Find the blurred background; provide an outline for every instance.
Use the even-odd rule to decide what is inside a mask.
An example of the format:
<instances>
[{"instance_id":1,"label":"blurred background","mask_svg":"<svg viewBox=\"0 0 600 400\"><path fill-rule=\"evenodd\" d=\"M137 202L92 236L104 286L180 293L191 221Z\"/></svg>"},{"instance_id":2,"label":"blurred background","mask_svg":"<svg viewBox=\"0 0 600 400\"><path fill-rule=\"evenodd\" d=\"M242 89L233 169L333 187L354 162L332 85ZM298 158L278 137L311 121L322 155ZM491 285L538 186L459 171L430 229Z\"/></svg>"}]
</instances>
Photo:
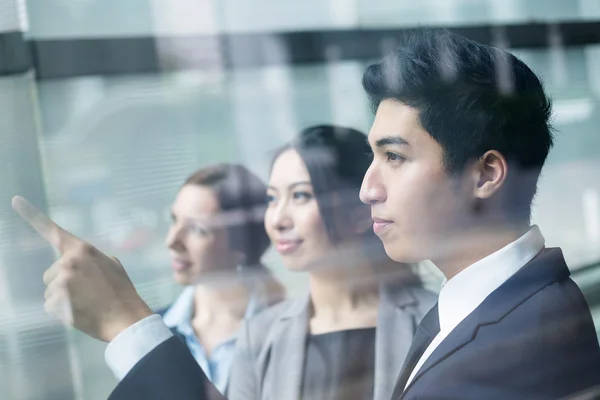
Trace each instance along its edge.
<instances>
[{"instance_id":1,"label":"blurred background","mask_svg":"<svg viewBox=\"0 0 600 400\"><path fill-rule=\"evenodd\" d=\"M534 210L534 222L540 225L548 246L561 246L577 282L585 292L600 328L600 53L600 0L306 0L299 2L268 0L0 0L0 399L104 400L117 383L104 363L104 344L63 328L43 311L43 273L55 255L10 209L10 198L18 192L49 213L59 224L121 259L142 296L153 308L169 304L181 290L173 282L164 238L167 231L169 206L183 180L196 169L220 161L241 162L266 179L272 152L302 128L317 123L341 124L367 131L373 118L361 86L361 74L368 63L393 49L400 33L415 26L446 26L475 40L511 49L541 76L555 101L556 144L545 168ZM305 284L302 275L285 272L275 253L270 252L265 261L294 293ZM437 277L426 267L423 273L437 290Z\"/></svg>"}]
</instances>

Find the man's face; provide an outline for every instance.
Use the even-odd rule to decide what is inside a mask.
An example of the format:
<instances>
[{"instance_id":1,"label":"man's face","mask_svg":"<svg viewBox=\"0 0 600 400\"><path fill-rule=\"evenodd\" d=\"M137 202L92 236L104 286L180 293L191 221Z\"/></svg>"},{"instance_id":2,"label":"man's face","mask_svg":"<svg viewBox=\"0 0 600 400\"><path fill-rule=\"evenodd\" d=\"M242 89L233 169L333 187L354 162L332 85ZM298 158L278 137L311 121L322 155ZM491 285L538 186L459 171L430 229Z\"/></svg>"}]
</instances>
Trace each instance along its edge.
<instances>
[{"instance_id":1,"label":"man's face","mask_svg":"<svg viewBox=\"0 0 600 400\"><path fill-rule=\"evenodd\" d=\"M453 252L453 242L467 224L474 198L471 176L468 169L463 173L451 176L444 168L442 147L420 126L417 110L393 100L383 100L379 106L368 139L374 154L374 159L364 178L361 190L361 201L372 205L375 232L383 242L387 254L394 260L400 262L414 262L427 259L435 260L450 257Z\"/></svg>"}]
</instances>

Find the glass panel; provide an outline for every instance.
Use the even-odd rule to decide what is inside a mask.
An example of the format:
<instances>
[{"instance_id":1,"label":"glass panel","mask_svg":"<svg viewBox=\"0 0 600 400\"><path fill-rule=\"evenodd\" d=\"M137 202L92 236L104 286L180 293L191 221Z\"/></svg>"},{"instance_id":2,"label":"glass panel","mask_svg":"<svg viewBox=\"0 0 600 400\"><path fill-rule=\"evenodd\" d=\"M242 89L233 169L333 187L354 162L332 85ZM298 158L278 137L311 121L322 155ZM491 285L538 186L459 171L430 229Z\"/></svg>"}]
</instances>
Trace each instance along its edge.
<instances>
[{"instance_id":1,"label":"glass panel","mask_svg":"<svg viewBox=\"0 0 600 400\"><path fill-rule=\"evenodd\" d=\"M491 0L424 0L417 2L390 0L371 1L367 0L357 0L359 17L361 26L377 28L386 27L407 27L419 25L452 26L528 23L530 22L594 20L600 17L600 2L596 0L505 0L501 1Z\"/></svg>"},{"instance_id":2,"label":"glass panel","mask_svg":"<svg viewBox=\"0 0 600 400\"><path fill-rule=\"evenodd\" d=\"M0 321L0 394L21 399L106 399L116 382L104 361L104 344L73 331L66 331L43 311L41 271L52 259L51 250L22 225L8 205L13 193L23 193L47 211L57 222L122 261L143 298L156 310L171 303L182 290L172 279L165 242L170 204L183 180L198 168L219 162L243 163L266 180L274 151L301 129L313 124L334 123L367 131L373 119L360 83L365 61L336 62L336 48L328 48L329 63L273 66L223 71L221 67L247 49L222 49L219 35L203 49L170 47L169 36L226 33L408 27L419 25L456 26L514 24L536 22L599 20L600 0L422 0L418 2L391 0L314 0L292 3L273 0L242 2L235 0L140 0L135 2L79 0L27 0L30 39L55 39L163 37L156 43L163 63L209 58L216 70L159 74L137 74L114 77L101 76L35 81L32 76L0 78L0 148ZM516 50L517 54L542 76L554 102L555 145L542 176L533 211L533 221L540 225L548 246L561 246L572 270L600 262L600 77L600 46ZM278 255L272 249L263 260L287 286L292 297L306 288L307 276L285 270ZM423 274L429 285L439 289L440 275L429 265ZM577 280L584 287L600 282L600 269ZM0 17L0 28L15 29L5 23L19 10L11 5ZM276 42L266 48L285 61L289 54ZM594 309L594 317L600 319L600 309Z\"/></svg>"}]
</instances>

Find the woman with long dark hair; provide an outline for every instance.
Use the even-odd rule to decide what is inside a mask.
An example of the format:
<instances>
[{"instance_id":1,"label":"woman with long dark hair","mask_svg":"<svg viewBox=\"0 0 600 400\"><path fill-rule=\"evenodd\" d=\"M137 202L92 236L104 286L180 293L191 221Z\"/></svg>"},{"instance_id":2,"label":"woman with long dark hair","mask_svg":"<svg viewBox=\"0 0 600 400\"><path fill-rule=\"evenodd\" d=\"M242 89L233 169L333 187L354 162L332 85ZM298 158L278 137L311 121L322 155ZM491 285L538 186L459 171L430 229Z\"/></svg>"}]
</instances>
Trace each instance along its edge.
<instances>
[{"instance_id":1,"label":"woman with long dark hair","mask_svg":"<svg viewBox=\"0 0 600 400\"><path fill-rule=\"evenodd\" d=\"M364 134L353 129L331 126L316 126L303 130L296 139L278 152L273 162L267 191L268 205L265 217L265 227L270 238L289 270L306 271L309 275L309 289L306 295L273 306L247 322L241 332L233 366L229 399L234 400L301 399L388 400L417 326L421 319L434 304L436 296L425 290L411 266L394 262L388 258L379 239L373 233L369 207L359 201L359 191L363 177L370 164L369 148Z\"/></svg>"}]
</instances>

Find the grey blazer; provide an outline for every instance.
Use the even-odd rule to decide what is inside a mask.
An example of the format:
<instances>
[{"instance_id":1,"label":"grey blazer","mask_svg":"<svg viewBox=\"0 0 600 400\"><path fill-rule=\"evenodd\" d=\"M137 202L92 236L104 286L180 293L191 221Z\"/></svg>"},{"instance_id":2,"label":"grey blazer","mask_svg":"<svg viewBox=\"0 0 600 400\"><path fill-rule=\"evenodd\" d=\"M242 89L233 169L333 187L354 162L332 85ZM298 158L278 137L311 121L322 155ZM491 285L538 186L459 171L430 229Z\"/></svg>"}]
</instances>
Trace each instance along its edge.
<instances>
[{"instance_id":1,"label":"grey blazer","mask_svg":"<svg viewBox=\"0 0 600 400\"><path fill-rule=\"evenodd\" d=\"M310 298L307 294L298 298L285 301L265 310L245 323L239 333L228 389L228 399L233 400L295 400L300 398L306 339L308 330ZM375 370L374 400L387 400L391 398L394 386L408 351L417 326L422 318L436 302L438 296L418 286L390 287L382 285L377 325L375 351L376 355Z\"/></svg>"}]
</instances>

